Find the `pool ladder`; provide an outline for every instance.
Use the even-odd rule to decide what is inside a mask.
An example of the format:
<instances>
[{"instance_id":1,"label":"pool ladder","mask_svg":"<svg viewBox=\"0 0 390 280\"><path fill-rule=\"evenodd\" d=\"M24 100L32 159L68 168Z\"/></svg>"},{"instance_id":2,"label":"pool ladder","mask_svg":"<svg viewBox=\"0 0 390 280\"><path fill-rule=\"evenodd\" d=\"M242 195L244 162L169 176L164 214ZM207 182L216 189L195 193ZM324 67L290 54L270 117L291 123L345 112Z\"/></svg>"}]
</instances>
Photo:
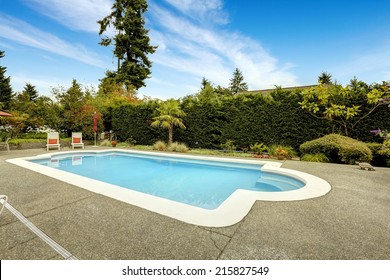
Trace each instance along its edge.
<instances>
[{"instance_id":1,"label":"pool ladder","mask_svg":"<svg viewBox=\"0 0 390 280\"><path fill-rule=\"evenodd\" d=\"M0 200L3 200L2 205L0 212L0 216L4 208L7 203L8 197L5 195L0 195Z\"/></svg>"}]
</instances>

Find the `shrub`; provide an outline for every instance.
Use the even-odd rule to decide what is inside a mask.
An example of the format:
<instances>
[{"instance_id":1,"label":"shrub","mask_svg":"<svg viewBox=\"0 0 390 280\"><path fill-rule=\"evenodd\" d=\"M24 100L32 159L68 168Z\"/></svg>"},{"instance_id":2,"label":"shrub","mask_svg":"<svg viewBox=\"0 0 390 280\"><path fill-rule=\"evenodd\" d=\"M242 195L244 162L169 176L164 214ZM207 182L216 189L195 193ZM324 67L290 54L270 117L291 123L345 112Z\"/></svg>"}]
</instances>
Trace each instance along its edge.
<instances>
[{"instance_id":1,"label":"shrub","mask_svg":"<svg viewBox=\"0 0 390 280\"><path fill-rule=\"evenodd\" d=\"M255 143L257 144L250 145L250 150L255 153L255 154L260 155L267 151L268 149L268 147L262 143Z\"/></svg>"},{"instance_id":2,"label":"shrub","mask_svg":"<svg viewBox=\"0 0 390 280\"><path fill-rule=\"evenodd\" d=\"M18 136L19 139L47 139L47 133L45 132L29 132L27 133L20 133Z\"/></svg>"},{"instance_id":3,"label":"shrub","mask_svg":"<svg viewBox=\"0 0 390 280\"><path fill-rule=\"evenodd\" d=\"M296 157L296 153L294 149L290 146L275 145L271 145L268 149L270 155L273 156L277 156L282 155L288 157L286 158L291 158Z\"/></svg>"},{"instance_id":4,"label":"shrub","mask_svg":"<svg viewBox=\"0 0 390 280\"><path fill-rule=\"evenodd\" d=\"M187 152L189 149L185 144L176 142L173 142L167 149L168 151L179 152Z\"/></svg>"},{"instance_id":5,"label":"shrub","mask_svg":"<svg viewBox=\"0 0 390 280\"><path fill-rule=\"evenodd\" d=\"M126 142L119 142L121 143L117 143L116 147L127 148L129 147L129 144Z\"/></svg>"},{"instance_id":6,"label":"shrub","mask_svg":"<svg viewBox=\"0 0 390 280\"><path fill-rule=\"evenodd\" d=\"M234 141L229 139L226 142L220 145L221 147L222 148L227 151L230 152L234 152L232 151L236 150L236 146L234 145Z\"/></svg>"},{"instance_id":7,"label":"shrub","mask_svg":"<svg viewBox=\"0 0 390 280\"><path fill-rule=\"evenodd\" d=\"M162 151L166 151L167 149L167 144L165 142L161 141L157 141L157 142L153 144L153 149L155 150Z\"/></svg>"},{"instance_id":8,"label":"shrub","mask_svg":"<svg viewBox=\"0 0 390 280\"><path fill-rule=\"evenodd\" d=\"M129 146L135 146L135 145L137 141L131 136L125 141Z\"/></svg>"},{"instance_id":9,"label":"shrub","mask_svg":"<svg viewBox=\"0 0 390 280\"><path fill-rule=\"evenodd\" d=\"M325 154L321 153L318 153L314 154L305 154L301 159L302 161L317 162L323 162L328 163L329 161Z\"/></svg>"},{"instance_id":10,"label":"shrub","mask_svg":"<svg viewBox=\"0 0 390 280\"><path fill-rule=\"evenodd\" d=\"M176 151L178 146L179 146L179 143L178 142L174 142L170 144L167 149L169 151Z\"/></svg>"},{"instance_id":11,"label":"shrub","mask_svg":"<svg viewBox=\"0 0 390 280\"><path fill-rule=\"evenodd\" d=\"M107 139L105 140L103 140L100 144L100 146L112 146L111 141Z\"/></svg>"},{"instance_id":12,"label":"shrub","mask_svg":"<svg viewBox=\"0 0 390 280\"><path fill-rule=\"evenodd\" d=\"M362 142L348 137L335 134L329 134L329 135L303 143L300 147L300 151L304 154L312 154L323 153L331 162L338 163L344 163L353 164L356 162L371 161L372 157L372 153L370 149Z\"/></svg>"},{"instance_id":13,"label":"shrub","mask_svg":"<svg viewBox=\"0 0 390 280\"><path fill-rule=\"evenodd\" d=\"M381 166L385 166L390 167L390 140L388 137L388 139L384 141L383 145L379 151L378 149L378 157L383 160L383 161Z\"/></svg>"},{"instance_id":14,"label":"shrub","mask_svg":"<svg viewBox=\"0 0 390 280\"><path fill-rule=\"evenodd\" d=\"M9 133L5 131L0 130L0 141L6 141L6 139L10 137Z\"/></svg>"},{"instance_id":15,"label":"shrub","mask_svg":"<svg viewBox=\"0 0 390 280\"><path fill-rule=\"evenodd\" d=\"M176 152L180 152L184 153L188 151L190 149L183 143L181 143L177 146L176 151Z\"/></svg>"},{"instance_id":16,"label":"shrub","mask_svg":"<svg viewBox=\"0 0 390 280\"><path fill-rule=\"evenodd\" d=\"M382 145L380 152L379 150L379 154L386 155L390 157L390 134L388 134L387 139L384 141L383 146Z\"/></svg>"},{"instance_id":17,"label":"shrub","mask_svg":"<svg viewBox=\"0 0 390 280\"><path fill-rule=\"evenodd\" d=\"M379 143L365 143L367 147L371 150L372 154L372 162L371 160L372 165L377 166L384 166L382 167L388 166L387 160L389 160L390 158L390 152L387 156L384 152L385 152L385 149L383 149L383 145Z\"/></svg>"}]
</instances>

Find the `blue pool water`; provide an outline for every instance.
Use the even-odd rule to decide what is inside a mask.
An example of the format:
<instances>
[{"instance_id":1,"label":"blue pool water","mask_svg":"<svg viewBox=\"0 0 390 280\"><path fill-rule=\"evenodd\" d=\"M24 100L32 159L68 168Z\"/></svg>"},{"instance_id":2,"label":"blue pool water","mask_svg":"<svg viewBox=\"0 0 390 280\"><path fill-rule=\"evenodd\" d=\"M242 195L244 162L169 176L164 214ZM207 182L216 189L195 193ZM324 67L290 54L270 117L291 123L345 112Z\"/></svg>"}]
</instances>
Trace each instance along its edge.
<instances>
[{"instance_id":1,"label":"blue pool water","mask_svg":"<svg viewBox=\"0 0 390 280\"><path fill-rule=\"evenodd\" d=\"M100 154L86 153L56 156L49 159L31 160L33 162L101 181L137 191L183 203L207 209L215 209L237 189L243 189L256 191L277 192L299 189L304 186L303 182L290 177L261 171L259 165L244 164L173 158L113 152Z\"/></svg>"}]
</instances>

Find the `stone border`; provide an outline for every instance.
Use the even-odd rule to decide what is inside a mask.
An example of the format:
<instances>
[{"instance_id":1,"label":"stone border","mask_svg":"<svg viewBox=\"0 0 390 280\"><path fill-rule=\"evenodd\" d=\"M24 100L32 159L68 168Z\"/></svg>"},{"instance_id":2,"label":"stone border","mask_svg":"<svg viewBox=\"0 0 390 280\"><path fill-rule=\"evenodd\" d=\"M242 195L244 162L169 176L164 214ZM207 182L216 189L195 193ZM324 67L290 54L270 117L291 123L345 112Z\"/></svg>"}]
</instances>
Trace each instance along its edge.
<instances>
[{"instance_id":1,"label":"stone border","mask_svg":"<svg viewBox=\"0 0 390 280\"><path fill-rule=\"evenodd\" d=\"M33 157L10 159L6 161L59 180L99 194L100 194L185 222L201 226L216 227L223 227L232 225L242 220L248 213L256 200L273 201L289 201L309 199L324 195L331 190L330 184L321 178L303 172L281 168L282 163L269 161L257 161L242 159L231 159L167 153L161 153L115 149L109 150L84 150L79 152L73 151L44 154ZM96 154L108 152L122 152L133 154L141 154L165 157L171 157L213 161L250 164L257 165L264 171L289 176L305 182L305 186L300 189L282 192L263 192L238 189L216 209L210 210L196 207L124 188L60 170L30 162L27 160L49 158L60 155L79 154L92 153Z\"/></svg>"}]
</instances>

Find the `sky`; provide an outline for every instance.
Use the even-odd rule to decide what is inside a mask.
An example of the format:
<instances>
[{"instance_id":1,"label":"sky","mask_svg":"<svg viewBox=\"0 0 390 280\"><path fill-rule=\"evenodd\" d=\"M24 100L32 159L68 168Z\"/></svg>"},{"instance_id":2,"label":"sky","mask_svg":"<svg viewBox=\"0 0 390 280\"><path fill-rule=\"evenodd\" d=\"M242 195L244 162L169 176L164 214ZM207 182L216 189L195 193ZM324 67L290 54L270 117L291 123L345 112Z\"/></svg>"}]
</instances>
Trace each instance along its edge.
<instances>
[{"instance_id":1,"label":"sky","mask_svg":"<svg viewBox=\"0 0 390 280\"><path fill-rule=\"evenodd\" d=\"M152 73L145 86L139 90L139 95L162 99L178 98L197 93L200 89L202 77L208 79L215 86L228 87L235 68L240 69L250 90L317 84L317 77L324 71L331 73L334 79L345 86L354 77L369 83L390 81L390 0L357 1L343 0L314 1L307 0L148 0L148 11L144 14L152 45L158 47L155 53L149 56L152 63ZM99 82L105 75L106 70L116 70L116 61L111 48L100 46L99 26L96 22L109 14L114 0L0 0L0 50L5 51L5 57L0 60L0 65L7 67L7 75L11 76L11 84L15 92L21 92L26 83L34 84L41 95L51 96L51 89L60 86L69 87L73 79L86 86L92 86L97 89Z\"/></svg>"}]
</instances>

